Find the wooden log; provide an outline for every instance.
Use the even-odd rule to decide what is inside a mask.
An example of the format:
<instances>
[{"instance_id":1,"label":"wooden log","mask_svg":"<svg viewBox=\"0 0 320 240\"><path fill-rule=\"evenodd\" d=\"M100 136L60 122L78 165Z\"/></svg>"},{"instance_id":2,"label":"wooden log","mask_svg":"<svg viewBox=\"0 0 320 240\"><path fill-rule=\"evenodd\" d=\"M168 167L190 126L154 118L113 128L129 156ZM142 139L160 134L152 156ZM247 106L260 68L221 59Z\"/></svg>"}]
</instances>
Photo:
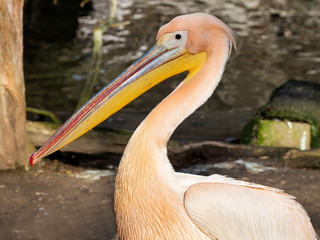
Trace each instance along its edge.
<instances>
[{"instance_id":1,"label":"wooden log","mask_svg":"<svg viewBox=\"0 0 320 240\"><path fill-rule=\"evenodd\" d=\"M25 150L26 146L25 141L26 132L25 127L25 97L24 93L25 89L23 71L23 43L22 32L23 0L1 0L0 3L0 170L7 169L12 169L18 166L22 166L26 164Z\"/></svg>"}]
</instances>

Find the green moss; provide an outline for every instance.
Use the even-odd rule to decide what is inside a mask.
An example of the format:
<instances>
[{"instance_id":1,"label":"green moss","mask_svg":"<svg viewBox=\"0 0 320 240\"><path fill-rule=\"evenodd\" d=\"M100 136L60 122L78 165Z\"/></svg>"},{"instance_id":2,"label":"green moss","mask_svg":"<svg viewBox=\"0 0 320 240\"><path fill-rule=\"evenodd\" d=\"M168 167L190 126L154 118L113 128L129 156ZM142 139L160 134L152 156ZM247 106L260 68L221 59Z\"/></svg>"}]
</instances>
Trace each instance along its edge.
<instances>
[{"instance_id":1,"label":"green moss","mask_svg":"<svg viewBox=\"0 0 320 240\"><path fill-rule=\"evenodd\" d=\"M240 143L250 145L257 145L257 140L258 142L257 135L258 123L259 119L257 116L249 121L243 130L240 137Z\"/></svg>"},{"instance_id":2,"label":"green moss","mask_svg":"<svg viewBox=\"0 0 320 240\"><path fill-rule=\"evenodd\" d=\"M287 122L276 120L259 120L258 127L258 146L286 147L297 148L303 150L310 149L310 143L311 139L310 134L310 126L308 123L292 122L287 121Z\"/></svg>"}]
</instances>

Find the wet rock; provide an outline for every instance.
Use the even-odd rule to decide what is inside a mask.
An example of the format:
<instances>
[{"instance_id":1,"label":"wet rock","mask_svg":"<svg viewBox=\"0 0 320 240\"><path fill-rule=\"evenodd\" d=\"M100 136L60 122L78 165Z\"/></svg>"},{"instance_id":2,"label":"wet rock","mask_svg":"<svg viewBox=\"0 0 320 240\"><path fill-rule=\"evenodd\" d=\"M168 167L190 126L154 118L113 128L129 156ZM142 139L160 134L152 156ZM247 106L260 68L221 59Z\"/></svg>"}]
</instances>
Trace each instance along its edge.
<instances>
[{"instance_id":1,"label":"wet rock","mask_svg":"<svg viewBox=\"0 0 320 240\"><path fill-rule=\"evenodd\" d=\"M320 85L315 83L293 80L292 79L274 91L269 102L258 110L255 117L247 124L242 133L240 143L258 145L259 143L259 124L260 120L265 120L278 119L284 121L289 121L306 123L310 125L311 137L311 147L316 148L320 147Z\"/></svg>"},{"instance_id":2,"label":"wet rock","mask_svg":"<svg viewBox=\"0 0 320 240\"><path fill-rule=\"evenodd\" d=\"M197 164L214 164L229 161L234 161L240 159L252 159L267 160L273 166L299 168L320 168L320 149L305 151L284 147L275 147L251 146L240 144L235 144L211 141L207 142L195 143L184 145L170 151L169 152L169 157L174 167L178 169Z\"/></svg>"}]
</instances>

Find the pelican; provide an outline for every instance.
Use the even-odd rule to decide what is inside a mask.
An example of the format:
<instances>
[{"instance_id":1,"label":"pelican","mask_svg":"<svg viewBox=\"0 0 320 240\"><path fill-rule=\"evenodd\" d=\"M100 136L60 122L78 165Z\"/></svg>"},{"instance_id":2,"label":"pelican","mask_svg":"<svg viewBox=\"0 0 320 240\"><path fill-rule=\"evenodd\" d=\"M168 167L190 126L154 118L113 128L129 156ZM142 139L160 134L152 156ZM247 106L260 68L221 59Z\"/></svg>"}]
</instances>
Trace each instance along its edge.
<instances>
[{"instance_id":1,"label":"pelican","mask_svg":"<svg viewBox=\"0 0 320 240\"><path fill-rule=\"evenodd\" d=\"M32 166L41 159L71 142L113 114L150 88L173 75L188 71L187 77L177 86L175 90L156 107L139 126L128 143L121 160L116 178L114 200L114 208L119 237L123 240L207 240L211 239L220 240L315 240L317 237L306 211L293 197L275 188L237 180L216 174L209 176L201 176L175 172L167 156L167 142L177 126L207 100L211 96L222 76L232 46L235 42L232 32L225 23L213 16L202 13L196 13L177 17L160 28L156 38L157 42L149 51L92 98L80 109L29 159Z\"/></svg>"}]
</instances>

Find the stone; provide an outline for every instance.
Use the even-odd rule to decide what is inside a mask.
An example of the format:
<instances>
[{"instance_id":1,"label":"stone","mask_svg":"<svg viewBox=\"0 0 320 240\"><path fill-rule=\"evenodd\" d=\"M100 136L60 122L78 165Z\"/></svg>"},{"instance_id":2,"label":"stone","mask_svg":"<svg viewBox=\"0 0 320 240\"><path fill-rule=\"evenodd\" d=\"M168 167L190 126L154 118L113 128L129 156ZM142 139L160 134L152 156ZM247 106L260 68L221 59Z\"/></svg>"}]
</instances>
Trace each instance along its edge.
<instances>
[{"instance_id":1,"label":"stone","mask_svg":"<svg viewBox=\"0 0 320 240\"><path fill-rule=\"evenodd\" d=\"M306 123L288 121L270 120L258 120L258 146L281 147L287 147L296 148L301 150L305 150L310 149L311 143L311 131L310 124Z\"/></svg>"}]
</instances>

